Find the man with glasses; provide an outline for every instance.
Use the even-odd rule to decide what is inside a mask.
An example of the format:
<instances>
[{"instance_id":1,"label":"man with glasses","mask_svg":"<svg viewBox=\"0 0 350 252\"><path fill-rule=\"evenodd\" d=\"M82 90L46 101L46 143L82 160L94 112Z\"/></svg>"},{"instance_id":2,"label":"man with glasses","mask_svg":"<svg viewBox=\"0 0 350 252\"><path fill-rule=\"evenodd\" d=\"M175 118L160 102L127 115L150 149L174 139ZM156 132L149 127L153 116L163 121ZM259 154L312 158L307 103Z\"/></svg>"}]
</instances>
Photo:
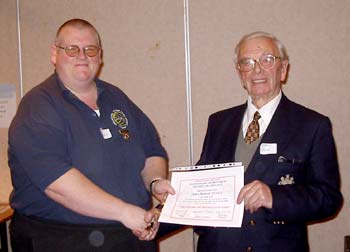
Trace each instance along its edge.
<instances>
[{"instance_id":1,"label":"man with glasses","mask_svg":"<svg viewBox=\"0 0 350 252\"><path fill-rule=\"evenodd\" d=\"M155 128L147 117L120 89L97 78L102 62L102 50L99 35L95 28L85 20L74 19L66 22L59 28L55 41L51 48L51 61L55 67L55 73L24 96L9 130L9 161L14 189L11 195L10 202L15 213L10 225L11 241L13 251L37 252L70 251L156 251L156 244L152 241L158 229L157 212L151 209L151 194L161 200L169 193L175 193L166 178L167 172L167 156Z\"/></svg>"},{"instance_id":2,"label":"man with glasses","mask_svg":"<svg viewBox=\"0 0 350 252\"><path fill-rule=\"evenodd\" d=\"M327 218L335 214L342 204L342 196L339 189L339 170L330 120L326 117L291 101L282 93L282 84L286 81L289 62L285 47L276 37L263 32L256 32L242 37L235 50L235 58L236 68L243 87L248 92L248 98L245 104L215 113L209 117L208 127L201 156L198 165L242 161L245 168L244 180L245 184L238 195L237 203L245 206L242 228L210 228L200 227L194 228L199 235L198 252L254 251L263 252L304 252L309 250L306 223Z\"/></svg>"}]
</instances>

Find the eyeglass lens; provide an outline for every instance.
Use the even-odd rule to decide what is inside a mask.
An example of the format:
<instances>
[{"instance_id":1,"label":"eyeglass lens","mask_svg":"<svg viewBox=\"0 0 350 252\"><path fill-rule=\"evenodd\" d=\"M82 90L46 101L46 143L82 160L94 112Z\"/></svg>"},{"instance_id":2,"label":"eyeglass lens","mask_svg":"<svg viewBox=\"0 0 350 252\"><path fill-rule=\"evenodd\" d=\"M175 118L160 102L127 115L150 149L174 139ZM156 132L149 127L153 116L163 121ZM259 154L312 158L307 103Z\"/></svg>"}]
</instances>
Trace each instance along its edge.
<instances>
[{"instance_id":1,"label":"eyeglass lens","mask_svg":"<svg viewBox=\"0 0 350 252\"><path fill-rule=\"evenodd\" d=\"M275 59L277 58L279 58L272 55L264 55L257 60L250 58L245 58L240 60L238 64L238 68L242 71L250 71L255 68L255 63L258 62L261 68L268 69L273 67L275 63Z\"/></svg>"},{"instance_id":2,"label":"eyeglass lens","mask_svg":"<svg viewBox=\"0 0 350 252\"><path fill-rule=\"evenodd\" d=\"M58 46L58 48L63 49L65 52L69 57L73 57L77 56L80 52L81 50L78 46L74 45L68 45L70 46L62 47ZM82 49L85 55L89 57L93 57L97 55L100 49L99 47L92 45L85 47Z\"/></svg>"}]
</instances>

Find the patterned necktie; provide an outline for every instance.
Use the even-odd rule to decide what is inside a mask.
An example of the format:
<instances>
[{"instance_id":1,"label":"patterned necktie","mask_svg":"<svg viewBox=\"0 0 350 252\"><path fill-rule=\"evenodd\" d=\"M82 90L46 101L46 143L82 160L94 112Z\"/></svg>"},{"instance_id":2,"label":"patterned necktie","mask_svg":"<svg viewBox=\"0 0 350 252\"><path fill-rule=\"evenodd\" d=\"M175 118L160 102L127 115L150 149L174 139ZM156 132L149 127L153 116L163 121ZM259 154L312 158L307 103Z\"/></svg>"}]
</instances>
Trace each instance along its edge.
<instances>
[{"instance_id":1,"label":"patterned necktie","mask_svg":"<svg viewBox=\"0 0 350 252\"><path fill-rule=\"evenodd\" d=\"M247 144L249 144L258 139L259 137L259 125L258 121L261 117L261 116L257 110L254 114L253 121L249 124L245 138L246 139L244 139Z\"/></svg>"}]
</instances>

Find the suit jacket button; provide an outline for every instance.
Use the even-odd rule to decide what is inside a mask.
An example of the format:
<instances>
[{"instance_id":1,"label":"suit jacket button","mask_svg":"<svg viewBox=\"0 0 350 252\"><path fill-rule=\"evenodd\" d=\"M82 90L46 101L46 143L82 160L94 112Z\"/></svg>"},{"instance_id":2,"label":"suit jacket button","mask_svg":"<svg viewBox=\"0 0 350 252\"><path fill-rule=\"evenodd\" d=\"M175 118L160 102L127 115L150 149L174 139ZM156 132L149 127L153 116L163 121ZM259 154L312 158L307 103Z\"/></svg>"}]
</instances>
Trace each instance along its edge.
<instances>
[{"instance_id":1,"label":"suit jacket button","mask_svg":"<svg viewBox=\"0 0 350 252\"><path fill-rule=\"evenodd\" d=\"M249 225L254 226L256 225L256 222L253 220L249 220Z\"/></svg>"},{"instance_id":2,"label":"suit jacket button","mask_svg":"<svg viewBox=\"0 0 350 252\"><path fill-rule=\"evenodd\" d=\"M252 246L248 246L246 250L246 252L253 252L254 251Z\"/></svg>"}]
</instances>

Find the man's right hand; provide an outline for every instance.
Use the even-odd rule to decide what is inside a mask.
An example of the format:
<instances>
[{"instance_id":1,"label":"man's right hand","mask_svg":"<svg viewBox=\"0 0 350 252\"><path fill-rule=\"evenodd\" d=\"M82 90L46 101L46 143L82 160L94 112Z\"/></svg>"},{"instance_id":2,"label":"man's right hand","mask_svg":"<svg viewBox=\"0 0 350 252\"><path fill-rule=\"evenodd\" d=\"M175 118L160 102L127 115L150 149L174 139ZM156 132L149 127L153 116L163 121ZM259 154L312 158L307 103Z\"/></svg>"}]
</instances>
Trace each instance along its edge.
<instances>
[{"instance_id":1,"label":"man's right hand","mask_svg":"<svg viewBox=\"0 0 350 252\"><path fill-rule=\"evenodd\" d=\"M142 233L147 227L148 226L145 220L146 211L143 209L137 206L131 204L125 203L125 205L122 210L121 213L122 213L119 219L120 222L125 226L134 232L138 233Z\"/></svg>"},{"instance_id":2,"label":"man's right hand","mask_svg":"<svg viewBox=\"0 0 350 252\"><path fill-rule=\"evenodd\" d=\"M160 212L158 209L154 208L146 212L146 216L145 214L144 219L147 224L147 228L142 232L134 232L133 230L134 235L136 235L140 240L144 240L148 241L154 239L154 238L156 235L159 228L159 224L158 220L160 213Z\"/></svg>"}]
</instances>

